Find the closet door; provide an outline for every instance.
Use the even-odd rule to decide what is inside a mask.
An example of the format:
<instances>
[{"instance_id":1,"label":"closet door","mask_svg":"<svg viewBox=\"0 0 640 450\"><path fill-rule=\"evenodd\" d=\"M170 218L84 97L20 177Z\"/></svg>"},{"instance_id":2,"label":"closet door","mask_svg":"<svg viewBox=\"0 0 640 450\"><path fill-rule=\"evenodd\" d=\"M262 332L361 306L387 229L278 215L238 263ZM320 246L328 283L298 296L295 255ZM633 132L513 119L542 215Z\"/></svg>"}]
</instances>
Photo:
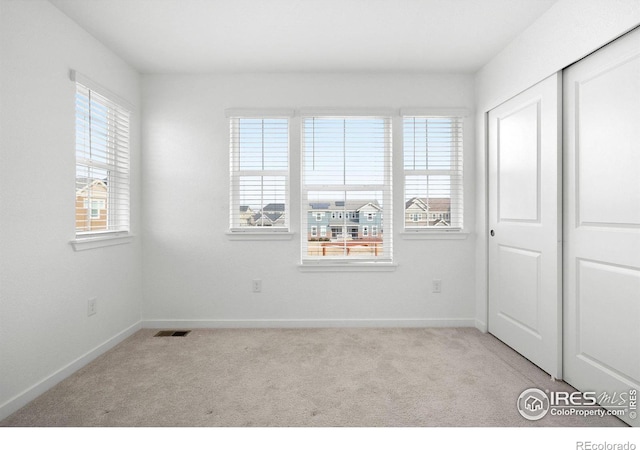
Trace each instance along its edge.
<instances>
[{"instance_id":1,"label":"closet door","mask_svg":"<svg viewBox=\"0 0 640 450\"><path fill-rule=\"evenodd\" d=\"M554 377L561 378L561 289L560 200L561 196L560 171L560 74L555 74L489 112L489 228L489 332L526 357Z\"/></svg>"},{"instance_id":2,"label":"closet door","mask_svg":"<svg viewBox=\"0 0 640 450\"><path fill-rule=\"evenodd\" d=\"M630 398L640 390L640 30L636 30L568 68L563 74L564 88L565 212L564 361L564 379L580 391L596 391L602 406L624 411L620 418L637 427L640 423Z\"/></svg>"}]
</instances>

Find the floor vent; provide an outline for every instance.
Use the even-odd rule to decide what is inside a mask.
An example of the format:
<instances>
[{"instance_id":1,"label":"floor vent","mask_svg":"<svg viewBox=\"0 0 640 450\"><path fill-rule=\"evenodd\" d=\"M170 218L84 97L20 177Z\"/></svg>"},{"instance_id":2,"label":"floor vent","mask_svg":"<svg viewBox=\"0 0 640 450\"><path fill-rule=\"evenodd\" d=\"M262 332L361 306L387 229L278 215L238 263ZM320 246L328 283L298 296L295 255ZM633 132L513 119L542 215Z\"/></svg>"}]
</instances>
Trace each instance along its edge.
<instances>
[{"instance_id":1,"label":"floor vent","mask_svg":"<svg viewBox=\"0 0 640 450\"><path fill-rule=\"evenodd\" d=\"M192 331L188 330L162 330L164 331L160 331L153 336L156 337L170 337L168 336L175 337L182 337L187 335Z\"/></svg>"}]
</instances>

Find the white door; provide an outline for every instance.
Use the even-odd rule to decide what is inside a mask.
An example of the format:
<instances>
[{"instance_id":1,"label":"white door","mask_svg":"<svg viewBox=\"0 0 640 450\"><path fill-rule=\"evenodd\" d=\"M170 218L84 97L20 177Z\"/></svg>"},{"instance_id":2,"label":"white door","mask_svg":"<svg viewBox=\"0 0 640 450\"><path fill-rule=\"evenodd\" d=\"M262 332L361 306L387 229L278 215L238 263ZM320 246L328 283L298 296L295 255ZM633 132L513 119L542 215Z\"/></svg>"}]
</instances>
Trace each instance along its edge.
<instances>
[{"instance_id":1,"label":"white door","mask_svg":"<svg viewBox=\"0 0 640 450\"><path fill-rule=\"evenodd\" d=\"M555 378L562 378L561 301L561 199L560 102L561 80L560 74L555 74L489 112L489 228L489 332L526 357Z\"/></svg>"},{"instance_id":2,"label":"white door","mask_svg":"<svg viewBox=\"0 0 640 450\"><path fill-rule=\"evenodd\" d=\"M579 390L596 392L603 406L628 410L620 418L637 427L640 423L629 397L640 390L640 30L636 30L566 69L564 75L564 105L565 193L565 249L564 370L565 380Z\"/></svg>"}]
</instances>

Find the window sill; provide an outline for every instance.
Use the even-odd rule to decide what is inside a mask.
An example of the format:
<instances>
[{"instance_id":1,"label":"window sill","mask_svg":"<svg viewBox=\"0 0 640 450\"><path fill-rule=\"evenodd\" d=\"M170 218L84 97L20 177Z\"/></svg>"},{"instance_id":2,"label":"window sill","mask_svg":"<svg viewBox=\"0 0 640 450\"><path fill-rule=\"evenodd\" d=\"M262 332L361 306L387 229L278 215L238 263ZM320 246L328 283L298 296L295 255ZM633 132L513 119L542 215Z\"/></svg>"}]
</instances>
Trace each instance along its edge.
<instances>
[{"instance_id":1,"label":"window sill","mask_svg":"<svg viewBox=\"0 0 640 450\"><path fill-rule=\"evenodd\" d=\"M266 240L264 241L275 240L291 240L295 234L294 232L245 232L243 231L233 232L230 231L225 233L229 240L240 241L244 240L249 241Z\"/></svg>"},{"instance_id":2,"label":"window sill","mask_svg":"<svg viewBox=\"0 0 640 450\"><path fill-rule=\"evenodd\" d=\"M81 251L117 245L128 244L132 241L134 236L130 234L116 234L112 235L103 235L86 237L74 239L70 243L75 251Z\"/></svg>"},{"instance_id":3,"label":"window sill","mask_svg":"<svg viewBox=\"0 0 640 450\"><path fill-rule=\"evenodd\" d=\"M412 240L462 240L467 239L470 233L466 232L456 231L441 231L422 230L418 231L405 231L400 233L400 235L403 239Z\"/></svg>"},{"instance_id":4,"label":"window sill","mask_svg":"<svg viewBox=\"0 0 640 450\"><path fill-rule=\"evenodd\" d=\"M353 263L324 263L320 264L316 263L303 263L298 266L299 271L304 272L386 272L395 271L398 265L394 263L383 263L355 262Z\"/></svg>"}]
</instances>

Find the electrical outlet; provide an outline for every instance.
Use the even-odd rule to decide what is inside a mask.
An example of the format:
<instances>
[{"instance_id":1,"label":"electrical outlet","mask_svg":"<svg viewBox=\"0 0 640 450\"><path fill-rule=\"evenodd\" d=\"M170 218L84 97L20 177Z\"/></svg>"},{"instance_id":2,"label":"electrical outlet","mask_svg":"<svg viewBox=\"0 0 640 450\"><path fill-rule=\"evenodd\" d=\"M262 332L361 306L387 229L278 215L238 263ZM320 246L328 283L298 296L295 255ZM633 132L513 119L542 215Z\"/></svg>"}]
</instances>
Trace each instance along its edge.
<instances>
[{"instance_id":1,"label":"electrical outlet","mask_svg":"<svg viewBox=\"0 0 640 450\"><path fill-rule=\"evenodd\" d=\"M95 315L97 312L97 299L98 298L94 297L88 300L88 310L87 315L90 316Z\"/></svg>"},{"instance_id":2,"label":"electrical outlet","mask_svg":"<svg viewBox=\"0 0 640 450\"><path fill-rule=\"evenodd\" d=\"M434 279L432 283L432 292L435 293L441 293L442 291L442 281L437 279Z\"/></svg>"},{"instance_id":3,"label":"electrical outlet","mask_svg":"<svg viewBox=\"0 0 640 450\"><path fill-rule=\"evenodd\" d=\"M256 279L252 281L252 291L255 293L260 293L262 288L262 280L258 279Z\"/></svg>"}]
</instances>

